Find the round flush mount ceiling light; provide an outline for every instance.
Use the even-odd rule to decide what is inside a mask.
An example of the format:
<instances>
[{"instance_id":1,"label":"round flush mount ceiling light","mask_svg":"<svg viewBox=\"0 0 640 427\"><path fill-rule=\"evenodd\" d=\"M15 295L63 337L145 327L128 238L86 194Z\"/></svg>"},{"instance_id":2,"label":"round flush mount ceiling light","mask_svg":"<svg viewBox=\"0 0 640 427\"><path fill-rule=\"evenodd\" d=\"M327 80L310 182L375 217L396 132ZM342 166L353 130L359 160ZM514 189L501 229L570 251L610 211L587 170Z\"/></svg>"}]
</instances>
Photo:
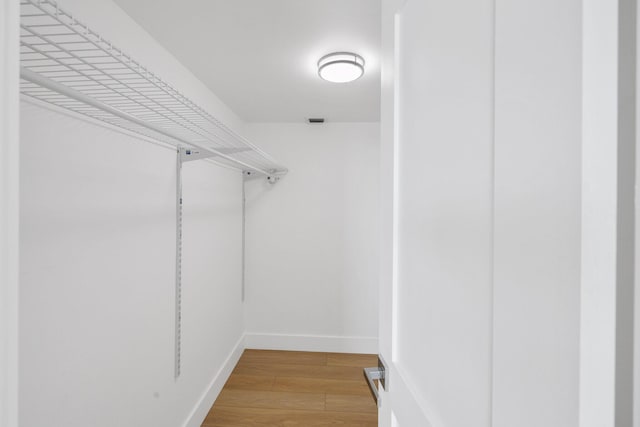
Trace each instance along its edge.
<instances>
[{"instance_id":1,"label":"round flush mount ceiling light","mask_svg":"<svg viewBox=\"0 0 640 427\"><path fill-rule=\"evenodd\" d=\"M321 78L330 82L343 83L354 81L361 77L364 73L364 67L365 61L361 56L354 53L344 52L337 52L323 56L318 62L318 73Z\"/></svg>"}]
</instances>

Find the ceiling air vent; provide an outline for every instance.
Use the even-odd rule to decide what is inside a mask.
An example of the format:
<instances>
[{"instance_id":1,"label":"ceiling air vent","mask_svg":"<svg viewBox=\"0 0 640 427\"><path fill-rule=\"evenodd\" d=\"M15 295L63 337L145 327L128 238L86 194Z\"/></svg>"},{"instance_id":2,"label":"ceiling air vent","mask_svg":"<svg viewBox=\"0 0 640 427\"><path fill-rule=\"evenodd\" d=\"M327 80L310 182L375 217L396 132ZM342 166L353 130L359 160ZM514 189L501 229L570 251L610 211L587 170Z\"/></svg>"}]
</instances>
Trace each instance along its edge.
<instances>
[{"instance_id":1,"label":"ceiling air vent","mask_svg":"<svg viewBox=\"0 0 640 427\"><path fill-rule=\"evenodd\" d=\"M311 124L321 124L325 122L325 119L323 118L308 118L308 123Z\"/></svg>"}]
</instances>

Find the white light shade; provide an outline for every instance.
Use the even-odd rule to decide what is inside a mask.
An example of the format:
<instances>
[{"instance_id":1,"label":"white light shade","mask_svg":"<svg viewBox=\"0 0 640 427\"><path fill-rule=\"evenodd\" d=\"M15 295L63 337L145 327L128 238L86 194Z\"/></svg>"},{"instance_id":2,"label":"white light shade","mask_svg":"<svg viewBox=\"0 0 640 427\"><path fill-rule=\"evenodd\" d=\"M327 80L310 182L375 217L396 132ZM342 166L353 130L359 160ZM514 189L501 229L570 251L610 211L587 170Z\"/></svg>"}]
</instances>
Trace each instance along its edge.
<instances>
[{"instance_id":1,"label":"white light shade","mask_svg":"<svg viewBox=\"0 0 640 427\"><path fill-rule=\"evenodd\" d=\"M318 62L318 73L321 78L330 82L341 83L349 82L359 79L364 73L364 59L357 54L345 52L338 52L323 56Z\"/></svg>"}]
</instances>

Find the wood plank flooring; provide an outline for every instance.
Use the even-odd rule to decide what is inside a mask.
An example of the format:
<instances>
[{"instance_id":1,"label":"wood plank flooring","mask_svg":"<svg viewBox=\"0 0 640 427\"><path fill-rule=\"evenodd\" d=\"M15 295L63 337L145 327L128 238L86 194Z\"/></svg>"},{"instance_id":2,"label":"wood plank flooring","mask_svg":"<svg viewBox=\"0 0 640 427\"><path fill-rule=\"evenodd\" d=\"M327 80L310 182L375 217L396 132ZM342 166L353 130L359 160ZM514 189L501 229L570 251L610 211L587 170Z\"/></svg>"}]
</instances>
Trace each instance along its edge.
<instances>
[{"instance_id":1,"label":"wood plank flooring","mask_svg":"<svg viewBox=\"0 0 640 427\"><path fill-rule=\"evenodd\" d=\"M266 426L277 427L303 426L307 427L330 426L377 427L377 409L362 373L362 367L378 366L376 355L255 350L246 350L203 423L202 427Z\"/></svg>"}]
</instances>

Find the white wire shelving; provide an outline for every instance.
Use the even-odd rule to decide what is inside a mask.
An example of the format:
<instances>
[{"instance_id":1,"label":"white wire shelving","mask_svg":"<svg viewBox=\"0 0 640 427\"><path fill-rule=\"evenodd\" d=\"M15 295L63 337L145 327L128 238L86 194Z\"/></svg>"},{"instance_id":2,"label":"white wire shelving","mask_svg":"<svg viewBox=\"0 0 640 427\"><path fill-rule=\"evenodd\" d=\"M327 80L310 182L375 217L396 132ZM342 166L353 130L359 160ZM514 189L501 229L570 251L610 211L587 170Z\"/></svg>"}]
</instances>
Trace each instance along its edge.
<instances>
[{"instance_id":1,"label":"white wire shelving","mask_svg":"<svg viewBox=\"0 0 640 427\"><path fill-rule=\"evenodd\" d=\"M21 0L21 94L55 105L143 136L178 147L199 150L200 157L212 157L215 161L245 171L274 176L288 172L268 155L180 93L57 5L54 0Z\"/></svg>"},{"instance_id":2,"label":"white wire shelving","mask_svg":"<svg viewBox=\"0 0 640 427\"><path fill-rule=\"evenodd\" d=\"M54 0L21 0L21 35L20 39L21 59L21 92L24 96L48 103L177 148L176 201L175 352L175 379L181 374L182 215L182 166L184 162L206 158L243 171L243 183L252 174L265 175L270 183L274 183L288 171L268 155L180 93L57 5Z\"/></svg>"}]
</instances>

